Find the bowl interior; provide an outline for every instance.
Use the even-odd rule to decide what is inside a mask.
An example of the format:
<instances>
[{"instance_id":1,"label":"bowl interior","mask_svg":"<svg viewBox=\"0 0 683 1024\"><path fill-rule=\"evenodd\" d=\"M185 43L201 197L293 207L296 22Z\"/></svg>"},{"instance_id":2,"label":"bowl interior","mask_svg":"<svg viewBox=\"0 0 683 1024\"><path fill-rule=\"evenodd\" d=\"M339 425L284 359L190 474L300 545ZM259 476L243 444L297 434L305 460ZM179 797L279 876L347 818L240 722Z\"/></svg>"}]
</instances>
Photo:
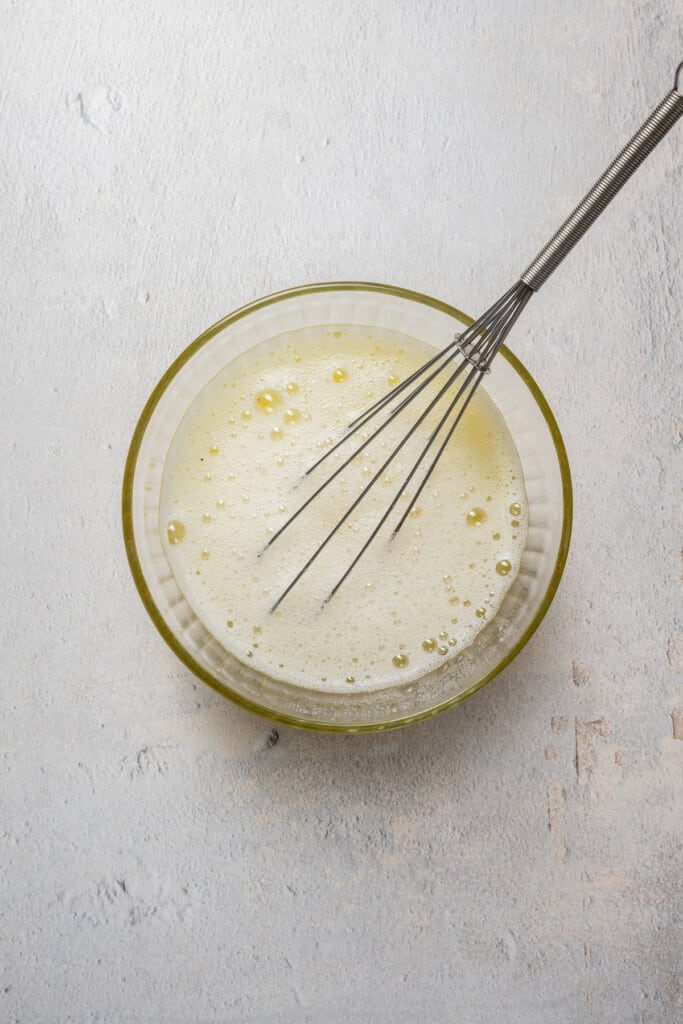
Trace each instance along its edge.
<instances>
[{"instance_id":1,"label":"bowl interior","mask_svg":"<svg viewBox=\"0 0 683 1024\"><path fill-rule=\"evenodd\" d=\"M126 465L123 494L124 539L135 582L154 623L177 655L203 680L238 703L282 721L314 728L348 731L387 728L423 718L465 698L487 682L514 657L537 628L557 588L567 554L571 524L571 483L565 449L552 413L532 377L509 351L503 348L484 384L505 418L521 458L528 501L528 534L519 572L497 614L468 647L416 681L376 691L339 694L308 689L273 680L243 664L209 634L177 586L163 550L158 528L159 496L166 453L180 421L191 402L210 379L242 351L286 332L310 326L357 325L395 330L442 348L451 340L454 332L472 320L455 308L422 295L385 286L349 283L311 286L272 295L235 312L209 329L182 353L155 388L136 428Z\"/></svg>"}]
</instances>

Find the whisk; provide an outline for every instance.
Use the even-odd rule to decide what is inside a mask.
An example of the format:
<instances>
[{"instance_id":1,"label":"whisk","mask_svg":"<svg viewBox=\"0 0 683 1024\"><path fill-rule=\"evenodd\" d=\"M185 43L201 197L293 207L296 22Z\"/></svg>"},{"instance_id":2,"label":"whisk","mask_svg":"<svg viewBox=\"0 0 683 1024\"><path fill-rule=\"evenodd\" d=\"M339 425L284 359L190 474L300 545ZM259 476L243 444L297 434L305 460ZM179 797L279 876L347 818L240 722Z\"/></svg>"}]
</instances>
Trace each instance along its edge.
<instances>
[{"instance_id":1,"label":"whisk","mask_svg":"<svg viewBox=\"0 0 683 1024\"><path fill-rule=\"evenodd\" d=\"M418 500L492 361L531 297L544 283L636 170L683 114L683 65L682 61L675 73L673 89L667 94L522 274L517 282L463 332L349 424L343 437L309 468L305 475L309 476L380 414L385 414L369 435L364 432L362 441L298 508L273 535L263 550L262 555L368 445L434 381L436 392L368 482L298 572L270 609L274 612L383 475L395 458L442 402L444 406L405 479L357 553L325 600L329 601L348 577L391 515L400 499L417 477L416 486L391 535L396 535Z\"/></svg>"}]
</instances>

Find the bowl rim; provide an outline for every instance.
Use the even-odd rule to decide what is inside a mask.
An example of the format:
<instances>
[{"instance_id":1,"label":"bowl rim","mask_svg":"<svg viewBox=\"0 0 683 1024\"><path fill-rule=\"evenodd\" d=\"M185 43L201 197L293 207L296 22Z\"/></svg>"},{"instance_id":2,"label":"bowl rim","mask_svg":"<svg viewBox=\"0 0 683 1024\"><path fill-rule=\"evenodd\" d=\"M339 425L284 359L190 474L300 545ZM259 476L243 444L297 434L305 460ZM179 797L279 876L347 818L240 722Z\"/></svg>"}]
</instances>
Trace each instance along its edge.
<instances>
[{"instance_id":1,"label":"bowl rim","mask_svg":"<svg viewBox=\"0 0 683 1024\"><path fill-rule=\"evenodd\" d=\"M216 678L195 660L177 639L166 623L153 597L144 575L137 549L133 523L133 490L138 457L144 435L156 407L172 381L195 353L225 328L258 310L278 302L306 295L337 291L366 291L389 295L432 307L470 327L474 320L456 307L422 293L397 286L362 281L343 281L307 284L268 294L229 313L204 331L179 354L156 384L144 407L134 430L124 468L121 508L124 545L133 580L145 608L157 630L180 661L211 688L241 707L279 723L318 732L352 733L385 731L426 719L460 703L481 689L507 667L526 645L546 615L558 588L566 563L572 530L573 508L572 482L566 448L555 418L539 386L521 361L503 344L499 353L521 377L539 407L551 434L560 469L563 497L563 520L556 562L548 586L534 618L517 642L494 669L466 689L436 706L390 722L353 725L320 723L277 712L244 697Z\"/></svg>"}]
</instances>

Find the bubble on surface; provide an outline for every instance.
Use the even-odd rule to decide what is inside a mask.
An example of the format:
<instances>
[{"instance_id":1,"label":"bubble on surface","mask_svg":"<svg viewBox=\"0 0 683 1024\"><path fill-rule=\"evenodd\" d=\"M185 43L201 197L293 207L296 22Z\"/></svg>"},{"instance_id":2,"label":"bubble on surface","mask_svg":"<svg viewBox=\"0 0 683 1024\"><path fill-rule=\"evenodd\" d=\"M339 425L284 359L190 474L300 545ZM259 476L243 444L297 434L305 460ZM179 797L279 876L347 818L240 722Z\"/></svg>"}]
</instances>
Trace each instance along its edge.
<instances>
[{"instance_id":1,"label":"bubble on surface","mask_svg":"<svg viewBox=\"0 0 683 1024\"><path fill-rule=\"evenodd\" d=\"M273 413L277 407L281 405L283 400L281 395L276 389L265 389L256 394L255 403L259 410L267 414Z\"/></svg>"},{"instance_id":2,"label":"bubble on surface","mask_svg":"<svg viewBox=\"0 0 683 1024\"><path fill-rule=\"evenodd\" d=\"M487 520L487 514L484 509L477 507L473 507L467 512L466 519L468 526L481 526Z\"/></svg>"},{"instance_id":3,"label":"bubble on surface","mask_svg":"<svg viewBox=\"0 0 683 1024\"><path fill-rule=\"evenodd\" d=\"M166 532L167 534L168 542L173 545L181 543L185 536L185 526L180 520L173 520L168 523Z\"/></svg>"}]
</instances>

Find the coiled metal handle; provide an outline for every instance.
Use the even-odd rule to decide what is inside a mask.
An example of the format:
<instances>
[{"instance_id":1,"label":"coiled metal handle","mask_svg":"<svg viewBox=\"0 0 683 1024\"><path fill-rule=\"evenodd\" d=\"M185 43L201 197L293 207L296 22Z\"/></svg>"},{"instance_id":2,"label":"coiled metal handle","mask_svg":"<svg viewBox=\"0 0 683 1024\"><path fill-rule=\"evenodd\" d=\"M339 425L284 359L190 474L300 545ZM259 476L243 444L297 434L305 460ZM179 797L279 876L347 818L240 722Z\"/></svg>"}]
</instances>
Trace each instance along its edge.
<instances>
[{"instance_id":1,"label":"coiled metal handle","mask_svg":"<svg viewBox=\"0 0 683 1024\"><path fill-rule=\"evenodd\" d=\"M521 275L521 280L536 292L603 211L621 188L683 114L683 96L680 91L683 84L683 61L676 70L674 87L655 109L553 236Z\"/></svg>"}]
</instances>

